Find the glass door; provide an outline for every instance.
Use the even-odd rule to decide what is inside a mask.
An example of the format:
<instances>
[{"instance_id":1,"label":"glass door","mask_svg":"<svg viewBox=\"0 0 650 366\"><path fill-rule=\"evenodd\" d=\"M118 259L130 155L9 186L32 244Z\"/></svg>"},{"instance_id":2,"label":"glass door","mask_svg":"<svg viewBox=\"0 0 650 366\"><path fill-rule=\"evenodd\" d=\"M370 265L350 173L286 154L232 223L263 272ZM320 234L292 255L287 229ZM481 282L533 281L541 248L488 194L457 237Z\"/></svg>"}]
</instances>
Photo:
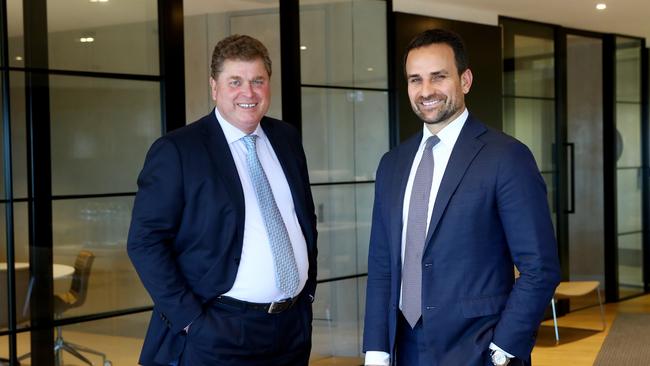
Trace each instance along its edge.
<instances>
[{"instance_id":1,"label":"glass door","mask_svg":"<svg viewBox=\"0 0 650 366\"><path fill-rule=\"evenodd\" d=\"M604 289L604 223L604 204L603 95L603 37L596 37L568 34L566 38L566 137L567 171L568 199L566 211L568 227L569 281L599 281L601 289ZM572 309L598 304L596 293L592 295L573 299L570 304Z\"/></svg>"},{"instance_id":2,"label":"glass door","mask_svg":"<svg viewBox=\"0 0 650 366\"><path fill-rule=\"evenodd\" d=\"M642 200L643 184L642 153L642 101L641 64L643 45L640 39L616 37L615 44L615 107L616 153L617 243L618 297L623 298L636 295L644 292L643 269L643 219Z\"/></svg>"}]
</instances>

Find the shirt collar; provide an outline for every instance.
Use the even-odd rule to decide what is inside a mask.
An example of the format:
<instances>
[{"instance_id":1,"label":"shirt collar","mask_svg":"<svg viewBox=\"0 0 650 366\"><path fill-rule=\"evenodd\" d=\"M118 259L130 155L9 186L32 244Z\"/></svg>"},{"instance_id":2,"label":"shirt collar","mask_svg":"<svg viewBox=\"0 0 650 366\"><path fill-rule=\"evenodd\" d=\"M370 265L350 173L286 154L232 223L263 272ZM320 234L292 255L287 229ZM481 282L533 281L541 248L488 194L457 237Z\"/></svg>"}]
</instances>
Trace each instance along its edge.
<instances>
[{"instance_id":1,"label":"shirt collar","mask_svg":"<svg viewBox=\"0 0 650 366\"><path fill-rule=\"evenodd\" d=\"M247 134L242 131L226 120L220 113L215 106L215 115L224 133L227 143L230 144L241 139L242 138L247 135ZM255 130L252 134L257 135L260 139L266 137L260 124L258 124Z\"/></svg>"},{"instance_id":2,"label":"shirt collar","mask_svg":"<svg viewBox=\"0 0 650 366\"><path fill-rule=\"evenodd\" d=\"M446 126L440 131L436 135L440 139L440 143L442 143L447 146L453 147L467 119L469 114L466 107L463 112L455 119ZM426 140L433 135L430 131L426 126L426 124L423 124L423 136L420 144L420 148L425 144Z\"/></svg>"}]
</instances>

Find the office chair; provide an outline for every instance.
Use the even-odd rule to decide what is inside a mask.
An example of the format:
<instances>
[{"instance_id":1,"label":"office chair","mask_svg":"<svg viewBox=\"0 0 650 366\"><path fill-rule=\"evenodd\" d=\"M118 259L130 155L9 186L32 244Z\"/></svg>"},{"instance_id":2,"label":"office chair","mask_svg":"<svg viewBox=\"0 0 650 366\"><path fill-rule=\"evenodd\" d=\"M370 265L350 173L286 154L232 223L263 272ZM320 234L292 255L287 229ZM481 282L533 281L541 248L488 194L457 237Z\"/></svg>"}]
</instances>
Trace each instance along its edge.
<instances>
[{"instance_id":1,"label":"office chair","mask_svg":"<svg viewBox=\"0 0 650 366\"><path fill-rule=\"evenodd\" d=\"M600 287L600 281L564 281L559 284L551 301L552 310L554 325L556 344L559 344L559 335L555 304L558 298L567 298L584 296L596 290L597 293L600 311L603 332L606 328L606 323L604 315L604 310L599 285Z\"/></svg>"},{"instance_id":2,"label":"office chair","mask_svg":"<svg viewBox=\"0 0 650 366\"><path fill-rule=\"evenodd\" d=\"M75 269L70 288L67 292L54 295L54 314L56 319L61 318L64 312L70 309L81 307L85 302L87 295L89 279L93 262L95 257L93 253L82 249L79 253L75 261L74 267ZM100 352L83 346L66 341L63 337L61 325L56 328L56 336L54 349L55 353L55 364L59 366L63 365L62 355L63 351L67 352L88 365L93 366L92 362L82 354L82 352L92 354L101 357L103 366L112 366L111 361L107 360L106 354ZM31 354L27 354L19 357L19 361L28 358Z\"/></svg>"}]
</instances>

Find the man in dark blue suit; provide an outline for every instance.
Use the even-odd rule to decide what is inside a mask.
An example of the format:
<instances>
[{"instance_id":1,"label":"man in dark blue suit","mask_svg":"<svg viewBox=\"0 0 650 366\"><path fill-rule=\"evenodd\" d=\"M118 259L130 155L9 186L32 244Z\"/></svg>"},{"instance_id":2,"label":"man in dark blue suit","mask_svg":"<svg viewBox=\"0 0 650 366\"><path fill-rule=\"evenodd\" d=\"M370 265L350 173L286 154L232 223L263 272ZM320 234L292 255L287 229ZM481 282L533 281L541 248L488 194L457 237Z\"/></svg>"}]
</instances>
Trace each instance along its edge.
<instances>
[{"instance_id":1,"label":"man in dark blue suit","mask_svg":"<svg viewBox=\"0 0 650 366\"><path fill-rule=\"evenodd\" d=\"M369 255L364 344L367 365L430 366L527 365L545 308L549 303L560 276L554 231L546 198L546 188L532 155L525 145L505 134L488 128L467 112L463 98L470 90L472 78L462 40L454 33L442 30L427 30L413 39L407 49L405 67L409 97L414 111L424 123L422 131L383 156L377 172ZM514 266L522 273L515 283Z\"/></svg>"},{"instance_id":2,"label":"man in dark blue suit","mask_svg":"<svg viewBox=\"0 0 650 366\"><path fill-rule=\"evenodd\" d=\"M271 64L267 49L256 39L246 36L234 35L219 41L212 56L210 86L216 107L210 114L195 122L158 139L151 147L140 175L127 247L129 255L145 287L153 299L154 308L140 359L142 365L177 365L288 366L307 365L311 347L312 302L316 285L316 221L305 156L298 132L287 123L264 116L269 109Z\"/></svg>"}]
</instances>

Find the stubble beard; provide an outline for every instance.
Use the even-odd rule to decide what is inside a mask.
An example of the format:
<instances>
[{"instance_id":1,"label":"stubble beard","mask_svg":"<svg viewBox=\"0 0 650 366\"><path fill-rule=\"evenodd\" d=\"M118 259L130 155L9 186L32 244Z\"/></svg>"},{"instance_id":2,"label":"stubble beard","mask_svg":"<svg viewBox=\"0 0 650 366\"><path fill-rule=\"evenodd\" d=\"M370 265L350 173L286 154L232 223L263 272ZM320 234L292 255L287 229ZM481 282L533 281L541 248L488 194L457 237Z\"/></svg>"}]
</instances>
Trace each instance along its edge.
<instances>
[{"instance_id":1,"label":"stubble beard","mask_svg":"<svg viewBox=\"0 0 650 366\"><path fill-rule=\"evenodd\" d=\"M423 122L430 125L437 124L443 122L448 122L450 118L458 112L460 108L456 103L447 104L448 99L446 99L441 110L437 114L432 117L427 118L425 114L419 108L419 104L415 104L413 107L414 111Z\"/></svg>"}]
</instances>

